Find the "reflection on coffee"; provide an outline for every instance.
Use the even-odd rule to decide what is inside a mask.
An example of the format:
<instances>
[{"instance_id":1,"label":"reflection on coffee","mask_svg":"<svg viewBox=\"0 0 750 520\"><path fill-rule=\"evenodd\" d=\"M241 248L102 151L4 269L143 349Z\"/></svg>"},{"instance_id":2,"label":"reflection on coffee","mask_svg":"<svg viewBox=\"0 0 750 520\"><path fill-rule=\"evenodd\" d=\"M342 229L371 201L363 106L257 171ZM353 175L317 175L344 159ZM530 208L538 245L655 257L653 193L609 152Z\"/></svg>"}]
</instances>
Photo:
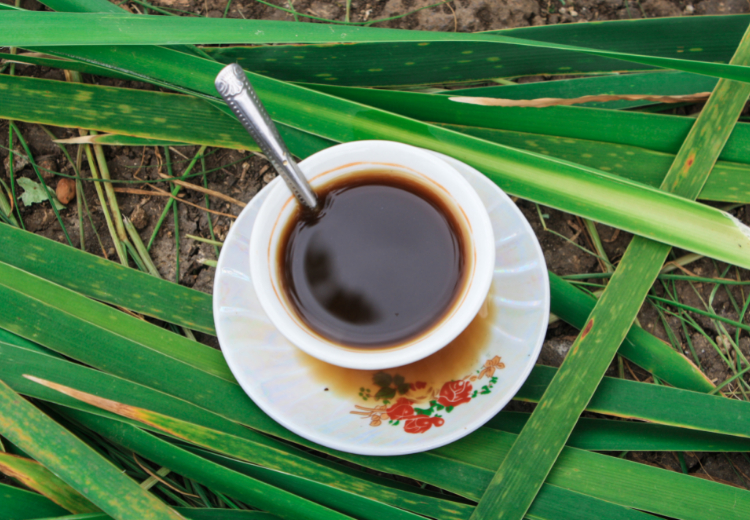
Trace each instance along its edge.
<instances>
[{"instance_id":1,"label":"reflection on coffee","mask_svg":"<svg viewBox=\"0 0 750 520\"><path fill-rule=\"evenodd\" d=\"M303 322L319 335L341 345L365 348L383 348L401 344L422 334L440 321L453 306L467 279L466 232L441 196L422 184L387 172L359 172L357 176L338 179L316 190L322 209L313 216L299 211L291 217L281 236L278 266L287 299Z\"/></svg>"}]
</instances>

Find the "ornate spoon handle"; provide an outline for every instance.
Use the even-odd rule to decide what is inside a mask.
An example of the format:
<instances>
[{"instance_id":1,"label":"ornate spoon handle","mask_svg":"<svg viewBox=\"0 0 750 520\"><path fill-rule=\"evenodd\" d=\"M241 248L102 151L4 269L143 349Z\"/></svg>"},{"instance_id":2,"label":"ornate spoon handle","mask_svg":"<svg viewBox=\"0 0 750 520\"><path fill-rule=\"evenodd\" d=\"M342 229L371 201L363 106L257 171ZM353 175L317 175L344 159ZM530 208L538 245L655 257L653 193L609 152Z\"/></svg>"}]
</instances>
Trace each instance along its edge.
<instances>
[{"instance_id":1,"label":"ornate spoon handle","mask_svg":"<svg viewBox=\"0 0 750 520\"><path fill-rule=\"evenodd\" d=\"M224 100L256 142L276 170L282 177L296 198L303 207L310 210L317 210L318 200L312 188L287 149L278 133L277 129L248 80L242 68L236 63L227 66L220 71L215 80L215 85Z\"/></svg>"}]
</instances>

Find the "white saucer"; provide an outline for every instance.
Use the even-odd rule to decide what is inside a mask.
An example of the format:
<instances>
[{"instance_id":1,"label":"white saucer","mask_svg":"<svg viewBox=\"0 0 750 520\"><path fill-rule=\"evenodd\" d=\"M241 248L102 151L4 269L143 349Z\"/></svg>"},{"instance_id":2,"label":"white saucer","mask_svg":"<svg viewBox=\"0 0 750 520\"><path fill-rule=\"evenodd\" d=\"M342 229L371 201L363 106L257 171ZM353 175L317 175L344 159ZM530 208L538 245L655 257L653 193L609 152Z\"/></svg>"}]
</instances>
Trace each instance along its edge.
<instances>
[{"instance_id":1,"label":"white saucer","mask_svg":"<svg viewBox=\"0 0 750 520\"><path fill-rule=\"evenodd\" d=\"M495 235L496 263L488 303L475 320L455 344L416 364L375 373L332 367L307 356L285 339L274 327L262 309L250 277L248 246L253 223L271 184L254 197L231 228L220 254L214 286L213 311L218 338L225 358L237 381L254 402L276 421L302 437L332 449L363 455L402 455L434 449L454 441L476 430L503 408L526 380L541 350L547 326L550 301L547 271L542 251L528 222L507 195L478 171L445 155L434 153L457 169L474 187L488 211ZM279 177L270 184L283 182Z\"/></svg>"}]
</instances>

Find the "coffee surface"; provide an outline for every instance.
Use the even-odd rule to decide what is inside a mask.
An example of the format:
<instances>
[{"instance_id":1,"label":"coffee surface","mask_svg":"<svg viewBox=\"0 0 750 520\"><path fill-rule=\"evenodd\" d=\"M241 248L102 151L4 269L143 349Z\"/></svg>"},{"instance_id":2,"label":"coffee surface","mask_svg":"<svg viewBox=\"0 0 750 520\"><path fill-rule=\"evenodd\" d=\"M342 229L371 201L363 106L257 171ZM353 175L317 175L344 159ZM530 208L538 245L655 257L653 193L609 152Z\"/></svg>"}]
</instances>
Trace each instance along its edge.
<instances>
[{"instance_id":1,"label":"coffee surface","mask_svg":"<svg viewBox=\"0 0 750 520\"><path fill-rule=\"evenodd\" d=\"M389 347L418 336L440 320L452 306L466 279L465 239L460 226L441 198L430 189L413 182L385 173L335 181L317 191L322 209L315 215L296 214L282 233L279 267L287 297L301 319L313 330L325 338L346 346L368 348Z\"/></svg>"}]
</instances>

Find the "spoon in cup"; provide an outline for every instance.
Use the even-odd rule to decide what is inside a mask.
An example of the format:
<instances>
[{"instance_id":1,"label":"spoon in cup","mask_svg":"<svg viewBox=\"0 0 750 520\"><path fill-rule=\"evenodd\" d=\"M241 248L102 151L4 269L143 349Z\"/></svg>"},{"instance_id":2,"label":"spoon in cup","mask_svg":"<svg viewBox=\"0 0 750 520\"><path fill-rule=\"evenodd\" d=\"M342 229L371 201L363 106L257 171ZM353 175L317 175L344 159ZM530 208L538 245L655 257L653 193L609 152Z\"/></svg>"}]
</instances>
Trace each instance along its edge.
<instances>
[{"instance_id":1,"label":"spoon in cup","mask_svg":"<svg viewBox=\"0 0 750 520\"><path fill-rule=\"evenodd\" d=\"M316 211L318 207L318 200L311 186L289 152L280 136L276 127L249 82L245 73L238 63L234 63L223 68L214 80L216 88L224 100L259 146L274 168L283 179L302 207L311 211Z\"/></svg>"}]
</instances>

